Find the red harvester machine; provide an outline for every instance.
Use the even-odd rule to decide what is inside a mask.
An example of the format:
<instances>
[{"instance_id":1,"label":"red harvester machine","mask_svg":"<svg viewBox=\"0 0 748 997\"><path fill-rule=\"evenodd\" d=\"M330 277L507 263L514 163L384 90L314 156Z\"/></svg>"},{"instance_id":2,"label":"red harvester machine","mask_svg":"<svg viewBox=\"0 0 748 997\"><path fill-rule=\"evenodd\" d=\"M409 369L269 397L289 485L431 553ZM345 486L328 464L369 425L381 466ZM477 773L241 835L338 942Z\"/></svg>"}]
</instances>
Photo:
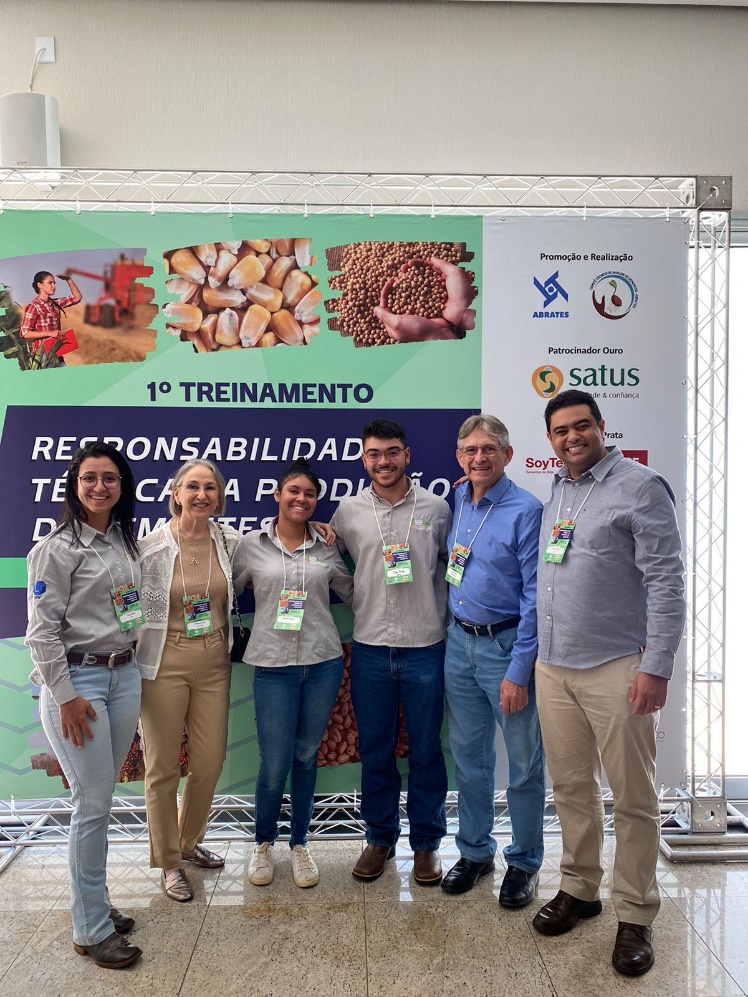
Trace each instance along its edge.
<instances>
[{"instance_id":1,"label":"red harvester machine","mask_svg":"<svg viewBox=\"0 0 748 997\"><path fill-rule=\"evenodd\" d=\"M72 268L68 272L72 275L77 275L103 282L103 294L94 302L85 304L84 320L87 324L109 328L119 325L134 325L134 309L137 304L149 304L153 297L153 290L140 283L135 283L137 277L149 277L153 271L152 267L144 265L143 261L129 259L122 255L119 259L105 267L103 275Z\"/></svg>"}]
</instances>

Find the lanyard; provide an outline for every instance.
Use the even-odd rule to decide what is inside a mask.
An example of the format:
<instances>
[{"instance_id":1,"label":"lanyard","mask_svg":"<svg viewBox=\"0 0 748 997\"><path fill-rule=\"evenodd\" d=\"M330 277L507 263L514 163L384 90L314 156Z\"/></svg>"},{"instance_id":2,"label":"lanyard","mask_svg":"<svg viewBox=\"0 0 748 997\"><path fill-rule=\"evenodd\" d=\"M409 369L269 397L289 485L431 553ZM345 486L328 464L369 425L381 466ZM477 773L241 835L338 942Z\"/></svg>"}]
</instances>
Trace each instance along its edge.
<instances>
[{"instance_id":1,"label":"lanyard","mask_svg":"<svg viewBox=\"0 0 748 997\"><path fill-rule=\"evenodd\" d=\"M186 585L183 567L183 562L181 544L181 538L178 518L176 522L177 528L180 568L183 585L183 592L185 599L187 598ZM213 544L212 537L209 546L209 568L207 585L205 591L206 595L209 595L209 591L212 569L212 556ZM208 535L209 533L209 526L208 528Z\"/></svg>"},{"instance_id":2,"label":"lanyard","mask_svg":"<svg viewBox=\"0 0 748 997\"><path fill-rule=\"evenodd\" d=\"M490 513L494 507L493 503L490 505L472 539L467 549L468 553L470 552L471 548ZM457 544L461 519L465 501L464 495L461 502L455 534L455 544Z\"/></svg>"},{"instance_id":3,"label":"lanyard","mask_svg":"<svg viewBox=\"0 0 748 997\"><path fill-rule=\"evenodd\" d=\"M587 500L590 496L598 479L594 479L590 488L584 498L579 508L573 518L569 519L568 522L575 523ZM562 478L560 496L556 519L556 523L560 522L560 517L564 496L564 486L568 479L566 478Z\"/></svg>"},{"instance_id":4,"label":"lanyard","mask_svg":"<svg viewBox=\"0 0 748 997\"><path fill-rule=\"evenodd\" d=\"M414 499L410 522L405 540L405 546L408 546L410 532L414 521L417 499L417 488L413 485ZM378 517L371 489L370 488L369 494L377 525L382 543L383 548L387 547Z\"/></svg>"},{"instance_id":5,"label":"lanyard","mask_svg":"<svg viewBox=\"0 0 748 997\"><path fill-rule=\"evenodd\" d=\"M107 564L93 545L89 549L94 552L104 566L110 578L112 588L116 588L116 586L111 572ZM124 543L123 546L123 550L125 561L131 564L131 584L134 590L135 587L134 582L134 567L132 567L134 561L129 557L127 552L124 548ZM116 528L119 529L118 525Z\"/></svg>"},{"instance_id":6,"label":"lanyard","mask_svg":"<svg viewBox=\"0 0 748 997\"><path fill-rule=\"evenodd\" d=\"M276 522L274 529L276 536L280 544L283 568L283 590L287 590L286 571L286 566L285 562L286 556L286 552L284 544L278 534ZM306 525L305 527L305 538L302 547L302 585L301 590L305 592L305 571L306 557L305 553L307 540L306 533ZM289 554L289 558L292 556Z\"/></svg>"}]
</instances>

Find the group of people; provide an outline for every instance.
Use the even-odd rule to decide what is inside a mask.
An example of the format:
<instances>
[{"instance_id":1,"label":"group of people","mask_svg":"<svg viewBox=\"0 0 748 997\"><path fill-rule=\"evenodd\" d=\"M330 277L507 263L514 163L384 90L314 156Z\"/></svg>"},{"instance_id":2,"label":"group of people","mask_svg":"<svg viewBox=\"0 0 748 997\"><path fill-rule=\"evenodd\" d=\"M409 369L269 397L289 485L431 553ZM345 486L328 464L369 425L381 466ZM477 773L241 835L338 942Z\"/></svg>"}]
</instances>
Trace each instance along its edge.
<instances>
[{"instance_id":1,"label":"group of people","mask_svg":"<svg viewBox=\"0 0 748 997\"><path fill-rule=\"evenodd\" d=\"M456 456L463 473L454 508L407 477L410 452L403 428L389 419L374 419L362 431L362 459L371 485L340 503L328 528L312 521L321 484L307 461L295 461L277 480L277 518L245 537L216 521L224 512L226 485L210 461L192 460L180 466L173 480L169 522L137 544L133 535L134 481L124 457L103 442L79 449L70 466L59 527L29 553L29 645L41 696L42 723L71 787L74 808L70 831L71 905L74 947L108 969L130 965L142 952L124 938L135 922L112 906L106 887L107 826L115 782L140 716L144 747L151 867L161 869L162 888L171 899L187 903L193 895L185 863L218 868L224 860L203 844L212 799L226 753L233 607L245 586L254 588L255 618L244 661L254 666L254 694L260 764L256 788L256 837L247 875L257 887L272 882L281 803L290 774L292 871L297 887L315 886L320 873L306 845L314 798L317 753L343 677L341 646L329 605L329 588L354 608L350 693L358 727L366 846L351 873L364 882L381 876L399 838L402 781L395 757L401 706L408 737L407 812L415 882L459 895L494 869L494 782L496 725L502 732L509 762L508 806L512 829L499 903L513 910L533 901L543 858L546 760L563 835L561 890L533 918L540 933L558 935L601 911L602 763L613 791L617 846L612 893L619 924L612 965L627 976L645 973L654 962L651 928L659 904L656 876L660 809L654 785L655 735L685 618L683 572L672 490L663 477L605 445L604 421L592 395L568 390L547 403L547 436L562 465L546 507L504 474L513 454L506 427L492 415L472 415L459 429ZM460 860L443 876L438 847L446 831L447 774L441 738L445 699L458 794ZM182 728L189 732L190 769L177 812Z\"/></svg>"}]
</instances>

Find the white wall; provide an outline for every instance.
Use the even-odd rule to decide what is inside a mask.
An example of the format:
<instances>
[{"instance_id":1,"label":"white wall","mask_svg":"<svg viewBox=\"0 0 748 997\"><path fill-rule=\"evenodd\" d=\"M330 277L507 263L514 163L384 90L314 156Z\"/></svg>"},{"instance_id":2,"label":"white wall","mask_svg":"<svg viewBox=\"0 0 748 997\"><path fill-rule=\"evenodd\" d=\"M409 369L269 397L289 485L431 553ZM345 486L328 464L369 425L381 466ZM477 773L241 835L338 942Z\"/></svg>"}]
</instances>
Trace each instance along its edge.
<instances>
[{"instance_id":1,"label":"white wall","mask_svg":"<svg viewBox=\"0 0 748 997\"><path fill-rule=\"evenodd\" d=\"M35 88L60 100L64 166L262 170L273 169L670 175L714 172L736 177L735 208L748 210L748 10L731 8L544 4L308 2L287 0L2 0L0 7L0 92L27 88L36 35L56 36L57 64L38 67Z\"/></svg>"}]
</instances>

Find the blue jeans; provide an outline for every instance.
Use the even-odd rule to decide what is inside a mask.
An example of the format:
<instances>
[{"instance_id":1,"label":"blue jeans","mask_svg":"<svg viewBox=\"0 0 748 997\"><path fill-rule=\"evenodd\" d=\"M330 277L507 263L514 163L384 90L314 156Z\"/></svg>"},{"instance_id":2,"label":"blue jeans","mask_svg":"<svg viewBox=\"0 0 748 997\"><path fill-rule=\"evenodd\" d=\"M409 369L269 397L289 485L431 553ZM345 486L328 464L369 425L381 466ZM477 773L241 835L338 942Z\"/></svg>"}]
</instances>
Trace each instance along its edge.
<instances>
[{"instance_id":1,"label":"blue jeans","mask_svg":"<svg viewBox=\"0 0 748 997\"><path fill-rule=\"evenodd\" d=\"M441 741L441 730L444 707L444 642L425 647L407 648L366 645L354 641L352 649L351 696L359 732L359 751L362 767L361 813L367 827L367 843L388 847L394 845L399 836L399 800L402 784L394 753L398 737L398 705L402 701L409 744L407 810L410 828L409 841L413 850L436 850L446 832L445 802L447 789L447 776Z\"/></svg>"},{"instance_id":2,"label":"blue jeans","mask_svg":"<svg viewBox=\"0 0 748 997\"><path fill-rule=\"evenodd\" d=\"M278 821L287 779L291 773L291 826L290 847L305 845L313 809L317 770L317 752L331 715L342 680L343 668L342 656L309 666L255 667L253 683L260 762L255 798L256 843L273 842L278 836Z\"/></svg>"},{"instance_id":3,"label":"blue jeans","mask_svg":"<svg viewBox=\"0 0 748 997\"><path fill-rule=\"evenodd\" d=\"M517 631L511 628L492 637L469 635L453 621L448 630L445 664L445 680L450 741L456 768L456 781L459 794L459 830L456 840L461 856L475 861L486 862L495 855L497 845L492 835L494 812L496 723L501 727L509 763L508 807L512 829L512 841L503 851L507 863L532 874L539 869L543 858L543 819L545 800L544 754L536 705L534 677L528 685L528 705L521 711L505 716L499 704L500 686L508 668Z\"/></svg>"},{"instance_id":4,"label":"blue jeans","mask_svg":"<svg viewBox=\"0 0 748 997\"><path fill-rule=\"evenodd\" d=\"M59 709L47 688L42 685L40 697L40 714L43 728L69 783L74 808L70 823L68 852L70 873L71 914L73 925L73 941L80 945L93 945L104 940L113 932L106 883L107 836L114 789L137 727L140 703L141 679L135 663L113 667L70 665L70 677L77 694L90 702L96 712L96 720L88 720L95 740L84 739L83 748L77 748L62 738Z\"/></svg>"}]
</instances>

